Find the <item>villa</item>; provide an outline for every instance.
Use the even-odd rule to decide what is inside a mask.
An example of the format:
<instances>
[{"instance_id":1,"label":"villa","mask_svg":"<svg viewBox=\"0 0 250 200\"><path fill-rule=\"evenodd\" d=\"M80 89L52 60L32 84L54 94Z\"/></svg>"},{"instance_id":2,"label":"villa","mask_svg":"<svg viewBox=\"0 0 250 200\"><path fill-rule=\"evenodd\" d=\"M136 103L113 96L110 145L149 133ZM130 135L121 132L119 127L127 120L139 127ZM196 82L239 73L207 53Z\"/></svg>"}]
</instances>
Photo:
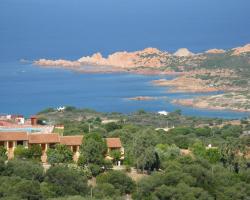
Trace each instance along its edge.
<instances>
[{"instance_id":1,"label":"villa","mask_svg":"<svg viewBox=\"0 0 250 200\"><path fill-rule=\"evenodd\" d=\"M62 144L67 146L73 153L73 160L76 161L78 160L80 153L80 147L82 143L83 137L82 135L68 136L61 136L55 133L37 133L17 132L0 132L0 146L5 147L7 151L8 159L14 158L14 151L17 146L21 145L27 148L31 147L33 145L40 145L42 149L42 153L41 160L43 163L47 163L47 157L46 153L49 148L54 148L56 144ZM124 159L124 149L121 143L120 138L106 138L107 147L108 149L106 159L113 160L113 159L110 155L111 151L117 150L121 152L121 157L117 164L120 165L122 160Z\"/></svg>"},{"instance_id":2,"label":"villa","mask_svg":"<svg viewBox=\"0 0 250 200\"><path fill-rule=\"evenodd\" d=\"M23 132L1 132L0 135L0 146L4 146L7 149L8 159L12 159L14 156L14 149L19 145L23 145L23 146L28 148L28 137L27 133Z\"/></svg>"},{"instance_id":3,"label":"villa","mask_svg":"<svg viewBox=\"0 0 250 200\"><path fill-rule=\"evenodd\" d=\"M119 166L121 165L121 161L125 160L124 159L124 147L123 149L122 144L120 138L106 138L107 148L108 148L107 153L106 159L111 160L113 160L112 156L110 155L112 151L120 151L121 158L120 159L117 163L118 167Z\"/></svg>"}]
</instances>

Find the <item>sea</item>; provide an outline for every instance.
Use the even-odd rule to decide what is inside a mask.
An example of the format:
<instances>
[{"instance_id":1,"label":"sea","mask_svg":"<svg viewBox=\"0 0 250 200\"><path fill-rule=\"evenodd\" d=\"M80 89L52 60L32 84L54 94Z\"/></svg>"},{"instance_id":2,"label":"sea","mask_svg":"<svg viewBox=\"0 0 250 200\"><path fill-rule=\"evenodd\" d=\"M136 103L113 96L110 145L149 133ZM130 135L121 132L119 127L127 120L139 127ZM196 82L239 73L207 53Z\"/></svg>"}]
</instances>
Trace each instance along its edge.
<instances>
[{"instance_id":1,"label":"sea","mask_svg":"<svg viewBox=\"0 0 250 200\"><path fill-rule=\"evenodd\" d=\"M226 111L216 111L197 109L189 107L184 107L172 104L171 100L177 98L188 98L202 94L170 94L167 88L157 87L151 84L152 80L163 78L171 79L171 76L149 76L123 73L113 74L82 74L67 70L43 68L31 65L33 61L41 58L56 59L67 59L74 60L100 51L104 56L117 51L134 51L149 47L154 47L167 51L173 52L180 48L185 47L196 53L212 48L220 48L227 49L243 45L250 42L250 23L248 12L250 1L240 0L212 0L208 1L192 0L188 1L178 0L173 1L163 0L128 0L124 1L110 0L76 0L72 1L64 0L59 1L53 0L0 0L0 113L19 113L28 116L36 113L44 108L70 105L82 108L90 108L98 111L130 113L142 109L153 112L165 110L170 112L180 108L185 115L195 116L233 118L242 118L250 115L245 113ZM149 101L133 101L126 99L134 96L144 96L167 97ZM19 62L25 59L29 62Z\"/></svg>"},{"instance_id":2,"label":"sea","mask_svg":"<svg viewBox=\"0 0 250 200\"><path fill-rule=\"evenodd\" d=\"M250 113L235 112L229 111L214 111L181 106L171 103L172 99L190 98L202 95L210 95L209 93L205 94L179 93L174 93L168 92L169 88L154 86L151 81L163 78L168 79L174 78L174 76L170 76L142 75L126 73L98 74L83 74L69 70L54 68L46 68L35 66L31 63L15 62L11 63L7 62L2 64L0 78L0 113L22 114L29 116L49 107L56 108L62 106L74 106L80 108L88 108L102 112L112 112L131 113L142 109L146 111L155 112L164 110L170 112L180 109L184 115L209 117L230 118L240 118L248 116ZM142 96L159 97L155 100L141 101L129 100L130 97Z\"/></svg>"}]
</instances>

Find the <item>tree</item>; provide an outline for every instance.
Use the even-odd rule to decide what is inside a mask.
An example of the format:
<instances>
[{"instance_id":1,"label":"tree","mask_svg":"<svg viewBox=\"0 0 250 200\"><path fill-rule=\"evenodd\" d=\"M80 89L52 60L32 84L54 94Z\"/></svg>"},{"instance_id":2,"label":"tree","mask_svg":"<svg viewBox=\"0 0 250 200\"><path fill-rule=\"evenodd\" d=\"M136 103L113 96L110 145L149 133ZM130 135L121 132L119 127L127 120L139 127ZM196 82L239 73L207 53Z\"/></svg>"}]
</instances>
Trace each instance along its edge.
<instances>
[{"instance_id":1,"label":"tree","mask_svg":"<svg viewBox=\"0 0 250 200\"><path fill-rule=\"evenodd\" d=\"M42 147L40 145L36 144L32 145L29 147L29 158L35 159L36 160L40 160L42 155Z\"/></svg>"},{"instance_id":2,"label":"tree","mask_svg":"<svg viewBox=\"0 0 250 200\"><path fill-rule=\"evenodd\" d=\"M58 144L55 147L55 149L48 149L47 152L47 157L48 161L50 164L63 163L69 163L73 161L73 153L66 145Z\"/></svg>"},{"instance_id":3,"label":"tree","mask_svg":"<svg viewBox=\"0 0 250 200\"><path fill-rule=\"evenodd\" d=\"M170 145L162 144L158 144L155 149L156 149L157 154L159 155L161 163L162 162L167 160L171 160L177 158L180 154L180 149L174 144Z\"/></svg>"},{"instance_id":4,"label":"tree","mask_svg":"<svg viewBox=\"0 0 250 200\"><path fill-rule=\"evenodd\" d=\"M117 163L121 158L121 151L119 150L114 150L110 152L110 156L113 158L113 162Z\"/></svg>"},{"instance_id":5,"label":"tree","mask_svg":"<svg viewBox=\"0 0 250 200\"><path fill-rule=\"evenodd\" d=\"M119 190L120 194L127 194L131 193L134 189L135 188L135 184L132 179L123 172L119 171L110 171L105 173L104 173L97 176L96 180L98 185L100 184L104 184L106 183L110 184L114 186L114 188Z\"/></svg>"},{"instance_id":6,"label":"tree","mask_svg":"<svg viewBox=\"0 0 250 200\"><path fill-rule=\"evenodd\" d=\"M75 195L86 195L89 191L87 183L87 178L81 174L78 170L75 170L66 166L60 165L55 165L57 166L52 166L47 172L45 176L45 181L47 184L46 186L47 194L50 194L58 196Z\"/></svg>"},{"instance_id":7,"label":"tree","mask_svg":"<svg viewBox=\"0 0 250 200\"><path fill-rule=\"evenodd\" d=\"M43 179L43 170L44 170L40 163L28 160L22 160L14 159L16 160L11 160L7 162L6 168L4 172L4 175L13 176L17 176L30 180L35 180L42 181Z\"/></svg>"},{"instance_id":8,"label":"tree","mask_svg":"<svg viewBox=\"0 0 250 200\"><path fill-rule=\"evenodd\" d=\"M110 198L114 199L119 196L120 196L120 191L113 186L112 184L106 183L102 183L100 184L99 184L94 188L93 193L94 197L96 197L98 199L103 199Z\"/></svg>"},{"instance_id":9,"label":"tree","mask_svg":"<svg viewBox=\"0 0 250 200\"><path fill-rule=\"evenodd\" d=\"M238 140L232 139L229 140L223 143L220 147L221 160L224 166L225 167L229 167L231 171L233 169L237 174L239 171L239 153L242 149L242 147Z\"/></svg>"},{"instance_id":10,"label":"tree","mask_svg":"<svg viewBox=\"0 0 250 200\"><path fill-rule=\"evenodd\" d=\"M136 164L135 162L137 169L146 170L151 170L154 165L158 160L158 156L156 152L155 153L154 144L155 144L151 137L150 130L147 130L139 132L136 136L135 136L132 148L134 150L132 150ZM160 166L155 166L158 167Z\"/></svg>"},{"instance_id":11,"label":"tree","mask_svg":"<svg viewBox=\"0 0 250 200\"><path fill-rule=\"evenodd\" d=\"M206 153L206 149L204 145L203 145L201 141L198 141L192 145L191 149L193 154L196 156L200 157L205 158Z\"/></svg>"},{"instance_id":12,"label":"tree","mask_svg":"<svg viewBox=\"0 0 250 200\"><path fill-rule=\"evenodd\" d=\"M1 199L16 200L20 199L37 200L42 199L39 182L32 180L28 180L22 179L19 177L14 176L10 177L4 176L0 176L0 195Z\"/></svg>"},{"instance_id":13,"label":"tree","mask_svg":"<svg viewBox=\"0 0 250 200\"><path fill-rule=\"evenodd\" d=\"M197 136L209 137L211 134L211 129L208 127L204 127L206 128L197 128L196 127L195 132Z\"/></svg>"},{"instance_id":14,"label":"tree","mask_svg":"<svg viewBox=\"0 0 250 200\"><path fill-rule=\"evenodd\" d=\"M221 159L221 155L218 149L219 148L210 148L206 150L205 156L209 161L211 163L216 163L220 161Z\"/></svg>"},{"instance_id":15,"label":"tree","mask_svg":"<svg viewBox=\"0 0 250 200\"><path fill-rule=\"evenodd\" d=\"M108 132L109 132L113 131L117 129L121 129L123 127L121 125L114 122L112 122L105 124L104 127L107 131Z\"/></svg>"},{"instance_id":16,"label":"tree","mask_svg":"<svg viewBox=\"0 0 250 200\"><path fill-rule=\"evenodd\" d=\"M5 147L1 146L0 147L0 158L6 160L7 160L7 149Z\"/></svg>"},{"instance_id":17,"label":"tree","mask_svg":"<svg viewBox=\"0 0 250 200\"><path fill-rule=\"evenodd\" d=\"M87 133L83 140L83 144L81 145L80 150L82 158L79 162L80 165L83 165L94 164L102 166L104 162L104 157L106 153L107 149L106 143L103 139L100 134L96 133L89 133L88 135Z\"/></svg>"},{"instance_id":18,"label":"tree","mask_svg":"<svg viewBox=\"0 0 250 200\"><path fill-rule=\"evenodd\" d=\"M25 146L19 145L15 148L14 153L15 158L26 159L28 159L30 155L29 153L29 149L24 147Z\"/></svg>"}]
</instances>

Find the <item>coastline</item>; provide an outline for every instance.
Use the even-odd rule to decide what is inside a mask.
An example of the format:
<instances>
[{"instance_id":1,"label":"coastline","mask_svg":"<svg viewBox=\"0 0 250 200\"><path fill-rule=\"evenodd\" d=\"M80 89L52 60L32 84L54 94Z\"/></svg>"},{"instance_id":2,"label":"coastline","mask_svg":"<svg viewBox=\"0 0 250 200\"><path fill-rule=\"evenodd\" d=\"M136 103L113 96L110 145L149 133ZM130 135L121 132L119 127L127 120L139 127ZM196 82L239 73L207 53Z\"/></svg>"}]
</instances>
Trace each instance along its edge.
<instances>
[{"instance_id":1,"label":"coastline","mask_svg":"<svg viewBox=\"0 0 250 200\"><path fill-rule=\"evenodd\" d=\"M123 73L127 73L145 75L170 75L177 76L170 80L164 79L160 79L151 81L151 85L152 84L157 87L163 87L170 88L166 91L169 93L204 93L217 92L221 91L226 92L225 88L222 88L209 86L209 82L200 79L194 78L194 74L199 73L194 71L192 72L184 72L164 71L148 69L136 69L126 70L121 68L106 66L102 67L96 66L90 66L85 69L73 67L45 66L37 66L44 68L52 68L65 69L75 71L79 73L88 74L102 74ZM194 99L174 99L171 103L179 105L201 109L223 111L244 112L248 113L250 110L240 109L227 107L217 106L213 106L209 105L209 99L208 102L203 102L203 104L195 103L195 99L196 100L203 97L198 97ZM135 101L146 101L157 100L159 97L138 96L133 97L129 97L124 99Z\"/></svg>"},{"instance_id":2,"label":"coastline","mask_svg":"<svg viewBox=\"0 0 250 200\"><path fill-rule=\"evenodd\" d=\"M76 60L69 60L59 59L55 60L47 59L41 59L33 61L33 65L45 68L59 68L66 69L85 74L96 74L127 73L145 75L171 75L176 77L170 80L164 79L154 80L150 82L155 86L168 88L168 93L190 93L194 94L199 93L203 94L207 93L224 92L225 96L215 96L212 94L204 99L204 97L200 97L193 99L177 99L173 102L186 106L190 106L203 109L220 110L230 110L242 112L249 112L250 108L249 95L248 96L249 81L245 76L243 70L248 71L237 66L249 66L250 52L250 43L244 46L226 50L216 49L211 49L207 51L199 53L193 53L184 48L177 50L174 54L154 48L147 48L142 50L130 52L125 51L115 52L105 57L99 52L89 56L84 56ZM149 100L157 97L138 96L130 97L130 100ZM228 98L225 95L230 95L232 92L237 93ZM232 62L235 67L228 67Z\"/></svg>"}]
</instances>

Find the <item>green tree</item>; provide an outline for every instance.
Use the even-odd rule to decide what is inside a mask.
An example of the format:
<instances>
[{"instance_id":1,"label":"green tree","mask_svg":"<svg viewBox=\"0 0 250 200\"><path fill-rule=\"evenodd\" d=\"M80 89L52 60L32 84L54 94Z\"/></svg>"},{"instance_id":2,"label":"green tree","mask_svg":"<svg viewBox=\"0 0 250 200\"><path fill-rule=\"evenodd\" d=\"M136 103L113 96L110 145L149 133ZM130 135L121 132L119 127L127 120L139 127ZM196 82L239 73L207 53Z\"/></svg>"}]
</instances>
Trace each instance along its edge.
<instances>
[{"instance_id":1,"label":"green tree","mask_svg":"<svg viewBox=\"0 0 250 200\"><path fill-rule=\"evenodd\" d=\"M25 146L19 145L15 148L14 153L15 158L26 159L28 159L30 155L29 153L29 149L24 147Z\"/></svg>"},{"instance_id":2,"label":"green tree","mask_svg":"<svg viewBox=\"0 0 250 200\"><path fill-rule=\"evenodd\" d=\"M121 158L121 151L119 150L113 150L110 152L110 156L113 158L113 162L117 163Z\"/></svg>"},{"instance_id":3,"label":"green tree","mask_svg":"<svg viewBox=\"0 0 250 200\"><path fill-rule=\"evenodd\" d=\"M48 161L50 164L63 163L68 163L73 162L73 153L66 145L58 144L55 147L55 149L48 149L47 152L47 157Z\"/></svg>"},{"instance_id":4,"label":"green tree","mask_svg":"<svg viewBox=\"0 0 250 200\"><path fill-rule=\"evenodd\" d=\"M180 157L180 149L174 144L170 145L164 144L157 144L155 150L156 148L156 151L160 158L161 162L171 159L174 159L178 157L179 155Z\"/></svg>"},{"instance_id":5,"label":"green tree","mask_svg":"<svg viewBox=\"0 0 250 200\"><path fill-rule=\"evenodd\" d=\"M112 122L105 124L104 127L107 131L108 132L109 132L113 131L117 129L121 129L123 127L119 124L114 122Z\"/></svg>"},{"instance_id":6,"label":"green tree","mask_svg":"<svg viewBox=\"0 0 250 200\"><path fill-rule=\"evenodd\" d=\"M93 196L97 198L98 199L103 199L110 198L115 199L120 196L120 191L113 186L112 184L106 183L102 183L100 184L99 184L94 188L93 192Z\"/></svg>"},{"instance_id":7,"label":"green tree","mask_svg":"<svg viewBox=\"0 0 250 200\"><path fill-rule=\"evenodd\" d=\"M36 162L29 160L24 160L14 159L16 160L12 160L8 161L4 174L10 176L17 176L30 180L35 180L42 181L43 179L43 170L44 170L41 164L41 163Z\"/></svg>"},{"instance_id":8,"label":"green tree","mask_svg":"<svg viewBox=\"0 0 250 200\"><path fill-rule=\"evenodd\" d=\"M84 176L77 170L75 170L66 166L60 165L55 165L57 166L53 166L46 172L45 179L46 184L47 182L46 188L47 194L52 194L52 198L55 194L57 196L76 195L80 195L84 196L84 195L88 194L89 189L87 183L87 178Z\"/></svg>"},{"instance_id":9,"label":"green tree","mask_svg":"<svg viewBox=\"0 0 250 200\"><path fill-rule=\"evenodd\" d=\"M39 182L32 180L28 180L22 179L19 177L14 176L10 177L4 176L0 176L0 195L1 199L12 200L24 199L31 200L37 200L42 199L41 191L40 190L40 186Z\"/></svg>"},{"instance_id":10,"label":"green tree","mask_svg":"<svg viewBox=\"0 0 250 200\"><path fill-rule=\"evenodd\" d=\"M218 148L210 148L206 150L205 156L209 161L211 163L216 163L220 161L221 160L221 156L220 152Z\"/></svg>"},{"instance_id":11,"label":"green tree","mask_svg":"<svg viewBox=\"0 0 250 200\"><path fill-rule=\"evenodd\" d=\"M29 158L35 159L36 160L40 160L42 155L42 147L40 145L36 144L32 145L29 147Z\"/></svg>"},{"instance_id":12,"label":"green tree","mask_svg":"<svg viewBox=\"0 0 250 200\"><path fill-rule=\"evenodd\" d=\"M0 147L0 158L5 159L3 160L7 160L7 149L5 147L1 146Z\"/></svg>"},{"instance_id":13,"label":"green tree","mask_svg":"<svg viewBox=\"0 0 250 200\"><path fill-rule=\"evenodd\" d=\"M201 141L198 141L192 145L191 149L193 154L196 156L200 157L205 158L206 154L206 148L202 143Z\"/></svg>"},{"instance_id":14,"label":"green tree","mask_svg":"<svg viewBox=\"0 0 250 200\"><path fill-rule=\"evenodd\" d=\"M83 143L80 148L80 150L82 158L79 162L80 165L93 164L99 165L102 166L104 162L104 157L106 153L107 149L106 143L103 139L100 134L94 133L88 133L84 138Z\"/></svg>"},{"instance_id":15,"label":"green tree","mask_svg":"<svg viewBox=\"0 0 250 200\"><path fill-rule=\"evenodd\" d=\"M107 183L113 185L115 189L118 189L121 194L127 194L131 193L134 189L135 188L135 184L132 179L123 172L119 171L111 171L98 175L96 179L98 185L101 184L105 184Z\"/></svg>"},{"instance_id":16,"label":"green tree","mask_svg":"<svg viewBox=\"0 0 250 200\"><path fill-rule=\"evenodd\" d=\"M206 128L196 128L195 131L196 135L199 136L207 137L211 136L211 129L208 127L204 127Z\"/></svg>"},{"instance_id":17,"label":"green tree","mask_svg":"<svg viewBox=\"0 0 250 200\"><path fill-rule=\"evenodd\" d=\"M154 148L155 143L154 142L152 139L151 135L150 130L146 130L144 131L140 131L135 137L133 143L133 147L132 145L133 150L132 150L135 160L135 164L137 169L146 170L150 170L153 168L159 168L158 164L156 163L159 161L158 156Z\"/></svg>"}]
</instances>

